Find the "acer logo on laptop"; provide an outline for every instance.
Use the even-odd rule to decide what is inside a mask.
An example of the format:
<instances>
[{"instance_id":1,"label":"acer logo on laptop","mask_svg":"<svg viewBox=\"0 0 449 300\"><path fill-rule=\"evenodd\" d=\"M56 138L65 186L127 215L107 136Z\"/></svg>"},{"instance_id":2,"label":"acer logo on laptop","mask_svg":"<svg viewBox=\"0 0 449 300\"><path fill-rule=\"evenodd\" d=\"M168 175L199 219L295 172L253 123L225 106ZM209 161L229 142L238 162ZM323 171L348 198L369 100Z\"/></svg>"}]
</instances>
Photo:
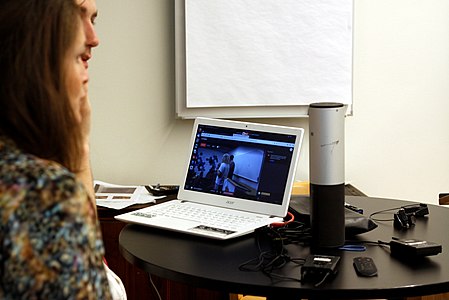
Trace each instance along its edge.
<instances>
[{"instance_id":1,"label":"acer logo on laptop","mask_svg":"<svg viewBox=\"0 0 449 300\"><path fill-rule=\"evenodd\" d=\"M227 200L226 203L227 204L233 205L234 203L234 201Z\"/></svg>"}]
</instances>

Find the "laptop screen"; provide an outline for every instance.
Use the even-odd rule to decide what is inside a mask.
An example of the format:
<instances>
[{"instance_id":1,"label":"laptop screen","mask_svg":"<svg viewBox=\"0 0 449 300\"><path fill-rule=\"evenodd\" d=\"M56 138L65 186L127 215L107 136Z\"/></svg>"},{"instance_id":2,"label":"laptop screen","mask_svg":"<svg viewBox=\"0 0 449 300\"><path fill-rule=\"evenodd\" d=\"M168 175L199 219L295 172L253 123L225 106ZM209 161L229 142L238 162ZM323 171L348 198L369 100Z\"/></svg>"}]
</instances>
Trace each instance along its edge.
<instances>
[{"instance_id":1,"label":"laptop screen","mask_svg":"<svg viewBox=\"0 0 449 300\"><path fill-rule=\"evenodd\" d=\"M244 128L232 128L213 125L199 124L196 128L196 134L190 158L189 168L183 189L192 191L238 198L279 205L283 202L285 190L290 173L295 147L298 143L298 136L294 134L285 134L252 130Z\"/></svg>"}]
</instances>

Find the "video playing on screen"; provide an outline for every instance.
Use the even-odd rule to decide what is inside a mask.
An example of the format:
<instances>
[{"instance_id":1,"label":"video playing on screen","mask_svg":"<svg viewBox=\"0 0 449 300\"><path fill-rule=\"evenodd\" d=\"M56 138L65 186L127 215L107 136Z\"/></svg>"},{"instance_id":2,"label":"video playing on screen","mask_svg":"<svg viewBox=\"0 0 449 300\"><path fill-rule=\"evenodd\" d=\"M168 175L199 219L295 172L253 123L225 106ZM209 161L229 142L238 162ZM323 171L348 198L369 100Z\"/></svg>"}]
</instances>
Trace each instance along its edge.
<instances>
[{"instance_id":1,"label":"video playing on screen","mask_svg":"<svg viewBox=\"0 0 449 300\"><path fill-rule=\"evenodd\" d=\"M296 138L292 135L268 133L264 132L199 125L190 160L189 170L184 189L214 194L219 194L251 200L262 201L272 203L281 203L283 198Z\"/></svg>"}]
</instances>

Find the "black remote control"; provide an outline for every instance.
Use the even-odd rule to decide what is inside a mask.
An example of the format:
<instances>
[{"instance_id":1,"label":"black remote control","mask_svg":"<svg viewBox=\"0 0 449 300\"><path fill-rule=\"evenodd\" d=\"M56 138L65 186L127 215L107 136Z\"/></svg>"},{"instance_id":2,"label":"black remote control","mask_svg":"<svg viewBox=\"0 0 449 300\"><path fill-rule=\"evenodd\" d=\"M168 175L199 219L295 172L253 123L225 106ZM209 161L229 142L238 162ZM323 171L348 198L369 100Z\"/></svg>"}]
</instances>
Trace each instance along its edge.
<instances>
[{"instance_id":1,"label":"black remote control","mask_svg":"<svg viewBox=\"0 0 449 300\"><path fill-rule=\"evenodd\" d=\"M353 260L353 264L356 271L358 275L366 277L370 277L378 275L377 274L377 268L372 258L368 257L355 257Z\"/></svg>"}]
</instances>

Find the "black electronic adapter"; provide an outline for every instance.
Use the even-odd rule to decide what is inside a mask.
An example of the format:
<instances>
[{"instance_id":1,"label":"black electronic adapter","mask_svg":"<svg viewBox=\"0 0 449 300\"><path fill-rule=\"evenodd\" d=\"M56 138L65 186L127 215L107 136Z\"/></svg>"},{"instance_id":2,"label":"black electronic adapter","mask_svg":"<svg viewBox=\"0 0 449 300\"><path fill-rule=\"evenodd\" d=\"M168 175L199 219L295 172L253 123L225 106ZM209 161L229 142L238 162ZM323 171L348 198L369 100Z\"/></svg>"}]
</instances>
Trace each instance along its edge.
<instances>
[{"instance_id":1,"label":"black electronic adapter","mask_svg":"<svg viewBox=\"0 0 449 300\"><path fill-rule=\"evenodd\" d=\"M331 275L335 275L337 272L337 267L340 260L340 256L318 255L310 255L307 256L304 264L301 268L301 280L312 278L313 280L320 279L326 276Z\"/></svg>"},{"instance_id":2,"label":"black electronic adapter","mask_svg":"<svg viewBox=\"0 0 449 300\"><path fill-rule=\"evenodd\" d=\"M442 246L436 243L422 240L411 239L405 240L393 239L390 243L390 247L391 255L396 257L408 259L418 258L428 256L436 255L442 252Z\"/></svg>"},{"instance_id":3,"label":"black electronic adapter","mask_svg":"<svg viewBox=\"0 0 449 300\"><path fill-rule=\"evenodd\" d=\"M419 203L421 204L411 205L410 205L402 207L407 215L411 215L410 214L416 217L421 217L425 216L429 214L429 210L427 204L425 204Z\"/></svg>"}]
</instances>

